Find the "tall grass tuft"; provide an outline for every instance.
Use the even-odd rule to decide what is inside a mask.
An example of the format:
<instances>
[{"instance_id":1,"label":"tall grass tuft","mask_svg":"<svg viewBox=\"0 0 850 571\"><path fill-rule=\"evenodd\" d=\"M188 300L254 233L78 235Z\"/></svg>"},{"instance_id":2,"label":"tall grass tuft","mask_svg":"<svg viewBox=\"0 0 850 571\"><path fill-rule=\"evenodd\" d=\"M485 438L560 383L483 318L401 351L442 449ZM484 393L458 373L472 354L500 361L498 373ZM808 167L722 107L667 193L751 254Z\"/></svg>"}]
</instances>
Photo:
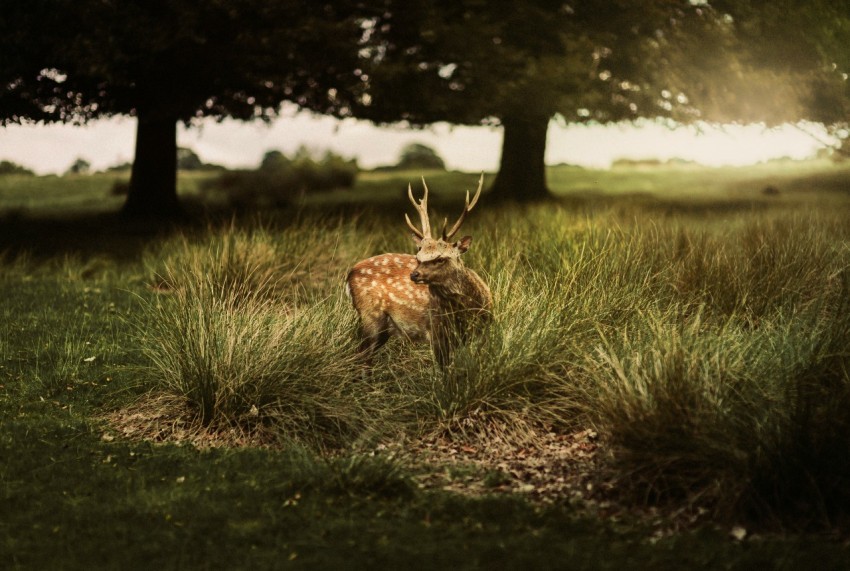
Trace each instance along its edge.
<instances>
[{"instance_id":1,"label":"tall grass tuft","mask_svg":"<svg viewBox=\"0 0 850 571\"><path fill-rule=\"evenodd\" d=\"M333 294L324 295L290 283L291 269L300 263L280 254L270 236L261 232L247 233L230 230L219 236L210 237L207 245L181 239L163 264L160 274L170 293L145 304L145 320L137 327L140 344L151 365L153 387L182 399L195 416L197 424L210 431L231 427L247 432L257 431L321 448L345 445L362 435L379 416L365 410L367 400L376 398L370 386L359 382L361 373L354 348L354 316L339 287ZM302 248L321 248L325 244L320 240Z\"/></svg>"},{"instance_id":2,"label":"tall grass tuft","mask_svg":"<svg viewBox=\"0 0 850 571\"><path fill-rule=\"evenodd\" d=\"M340 280L339 274L345 269L345 260L365 250L364 239L359 240L353 224L344 224L338 221L330 222L313 217L305 217L287 228L277 229L258 220L241 223L234 221L221 225L211 225L205 231L192 235L180 234L153 247L145 255L145 265L155 288L164 290L179 289L186 282L191 282L199 275L207 275L219 295L225 295L227 290L237 288L270 300L302 295L306 293L327 294L338 291Z\"/></svg>"},{"instance_id":3,"label":"tall grass tuft","mask_svg":"<svg viewBox=\"0 0 850 571\"><path fill-rule=\"evenodd\" d=\"M194 412L199 423L208 428L238 427L245 430L271 428L282 437L321 447L334 447L356 438L366 427L368 416L362 409L367 393L358 382L356 355L352 346L353 319L341 308L342 302L339 298L324 299L308 305L294 307L265 300L254 291L236 288L224 291L207 276L197 276L197 281L188 283L170 298L147 306L147 327L140 332L144 352L150 360L157 388L180 396Z\"/></svg>"},{"instance_id":4,"label":"tall grass tuft","mask_svg":"<svg viewBox=\"0 0 850 571\"><path fill-rule=\"evenodd\" d=\"M770 399L752 377L758 342L731 322L718 326L706 325L698 313L684 322L657 314L645 314L646 329L626 330L613 339L604 338L594 353L586 357L589 397L587 415L612 444L615 464L625 475L620 482L631 487L647 501L707 501L702 497L719 498L729 482L717 478L717 474L746 464L746 439L752 436L748 422Z\"/></svg>"},{"instance_id":5,"label":"tall grass tuft","mask_svg":"<svg viewBox=\"0 0 850 571\"><path fill-rule=\"evenodd\" d=\"M275 243L264 229L243 230L232 224L219 232L212 229L198 238L178 235L148 254L146 263L152 276L154 287L165 290L178 290L186 288L199 288L199 280L205 279L203 286L209 289L208 294L218 299L225 299L229 292L237 292L233 299L273 300L280 294L286 277L286 272Z\"/></svg>"},{"instance_id":6,"label":"tall grass tuft","mask_svg":"<svg viewBox=\"0 0 850 571\"><path fill-rule=\"evenodd\" d=\"M551 276L528 267L526 259L503 243L495 246L470 264L478 267L490 265L492 274L483 269L494 297L493 321L483 330L469 332L465 343L457 343L450 365L443 370L433 365L419 370L405 388L404 398L413 403L426 430L446 432L461 438L479 439L497 435L505 439L528 442L540 428L575 424L577 407L567 387L569 372L581 331L590 325L575 304L575 298L563 294L568 280L562 275Z\"/></svg>"},{"instance_id":7,"label":"tall grass tuft","mask_svg":"<svg viewBox=\"0 0 850 571\"><path fill-rule=\"evenodd\" d=\"M671 259L672 283L679 298L683 301L709 304L713 310L723 315L748 319L753 326L773 311L788 310L817 299L825 287L833 285L824 281L833 281L839 255L834 248L836 233L823 231L828 221L816 216L774 216L750 218L722 231L706 229L670 228L660 233L658 247L663 250L665 244L674 244Z\"/></svg>"},{"instance_id":8,"label":"tall grass tuft","mask_svg":"<svg viewBox=\"0 0 850 571\"><path fill-rule=\"evenodd\" d=\"M850 511L850 461L850 425L845 410L850 401L849 359L850 333L846 293L833 293L823 302L801 313L778 314L754 331L745 320L732 317L723 322L703 320L705 308L672 314L646 314L647 328L623 331L618 338L605 338L586 362L587 415L608 438L619 483L649 503L683 502L711 509L718 517L797 527L833 525Z\"/></svg>"},{"instance_id":9,"label":"tall grass tuft","mask_svg":"<svg viewBox=\"0 0 850 571\"><path fill-rule=\"evenodd\" d=\"M799 527L847 527L850 523L850 417L846 414L850 403L850 273L846 269L841 275L842 287L838 294L825 302L803 331L798 323L791 331L791 338L798 338L794 348L804 347L806 352L797 359L785 358L791 364L784 378L784 390L774 423L777 427L769 440L749 459L751 472L746 493L741 500L741 509L753 517L787 526L790 522Z\"/></svg>"},{"instance_id":10,"label":"tall grass tuft","mask_svg":"<svg viewBox=\"0 0 850 571\"><path fill-rule=\"evenodd\" d=\"M485 330L471 333L468 343L457 347L451 365L444 370L432 366L418 388L421 392L419 403L426 416L432 419L438 429L469 437L486 436L495 432L519 439L527 439L531 434L530 429L563 421L565 400L558 397L563 360L562 343L558 326L559 316L556 296L552 296L552 291L525 291L519 283L510 284L503 276L494 285L494 292L499 304L492 324Z\"/></svg>"}]
</instances>

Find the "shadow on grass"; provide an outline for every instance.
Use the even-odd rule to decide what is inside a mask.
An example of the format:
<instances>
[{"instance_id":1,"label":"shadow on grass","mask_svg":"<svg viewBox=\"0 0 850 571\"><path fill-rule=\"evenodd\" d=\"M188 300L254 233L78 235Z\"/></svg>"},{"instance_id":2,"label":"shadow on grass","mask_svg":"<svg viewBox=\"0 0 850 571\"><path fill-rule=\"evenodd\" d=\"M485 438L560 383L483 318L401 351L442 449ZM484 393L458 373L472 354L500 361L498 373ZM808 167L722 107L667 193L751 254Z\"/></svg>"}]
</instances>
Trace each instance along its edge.
<instances>
[{"instance_id":1,"label":"shadow on grass","mask_svg":"<svg viewBox=\"0 0 850 571\"><path fill-rule=\"evenodd\" d=\"M174 230L175 225L145 221L129 221L114 213L78 214L62 216L38 216L19 211L0 212L0 253L13 258L24 254L38 261L69 255L101 256L121 261L136 259L152 239L166 235Z\"/></svg>"}]
</instances>

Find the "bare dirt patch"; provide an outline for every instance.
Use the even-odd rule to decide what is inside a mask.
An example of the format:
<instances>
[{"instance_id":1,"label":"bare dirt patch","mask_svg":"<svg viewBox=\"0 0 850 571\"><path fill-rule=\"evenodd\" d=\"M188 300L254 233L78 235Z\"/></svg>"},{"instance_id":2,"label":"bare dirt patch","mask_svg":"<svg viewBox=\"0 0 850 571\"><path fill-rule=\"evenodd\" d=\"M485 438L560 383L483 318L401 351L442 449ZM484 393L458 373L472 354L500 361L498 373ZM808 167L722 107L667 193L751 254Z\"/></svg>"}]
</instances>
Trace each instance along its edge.
<instances>
[{"instance_id":1,"label":"bare dirt patch","mask_svg":"<svg viewBox=\"0 0 850 571\"><path fill-rule=\"evenodd\" d=\"M572 498L583 499L594 489L598 467L599 440L596 432L589 429L563 434L550 431L539 434L521 444L516 444L496 436L491 440L471 443L444 437L434 436L410 443L410 450L405 454L417 463L439 468L416 475L421 486L474 495L498 493L517 493L534 500L550 503Z\"/></svg>"},{"instance_id":2,"label":"bare dirt patch","mask_svg":"<svg viewBox=\"0 0 850 571\"><path fill-rule=\"evenodd\" d=\"M184 401L164 394L160 395L148 394L140 398L132 405L112 412L102 417L108 428L101 438L108 440L119 437L131 440L139 440L160 443L186 443L199 448L224 447L267 447L272 445L275 440L271 432L258 424L247 429L239 426L226 426L202 427L196 415L186 406Z\"/></svg>"},{"instance_id":3,"label":"bare dirt patch","mask_svg":"<svg viewBox=\"0 0 850 571\"><path fill-rule=\"evenodd\" d=\"M588 429L564 433L539 429L532 432L523 431L523 439L513 438L505 431L496 431L485 437L466 438L449 435L429 435L378 444L367 453L388 455L410 467L416 481L421 488L442 490L470 495L501 494L520 494L530 500L548 503L564 502L599 503L604 509L606 501L596 499L601 489L600 439L595 431ZM165 395L149 394L139 399L131 406L110 413L102 418L108 426L102 437L108 440L116 438L164 443L186 443L200 448L213 447L278 447L282 441L269 429L258 423L248 428L237 426L201 427L195 415L178 399Z\"/></svg>"},{"instance_id":4,"label":"bare dirt patch","mask_svg":"<svg viewBox=\"0 0 850 571\"><path fill-rule=\"evenodd\" d=\"M592 428L562 432L549 429L524 427L522 439L512 438L509 431L497 430L470 438L447 434L433 434L381 443L363 451L368 454L387 456L405 465L420 488L481 497L488 495L517 495L537 505L569 505L582 512L595 514L610 521L640 521L654 529L652 538L656 539L705 521L707 511L694 505L657 507L644 505L623 494L617 475L610 467L610 455L602 438ZM187 444L200 448L223 447L253 447L278 448L285 444L272 430L259 423L247 429L234 426L203 428L182 401L165 395L146 395L130 407L113 412L102 418L108 426L102 437L106 440L118 438L165 443Z\"/></svg>"}]
</instances>

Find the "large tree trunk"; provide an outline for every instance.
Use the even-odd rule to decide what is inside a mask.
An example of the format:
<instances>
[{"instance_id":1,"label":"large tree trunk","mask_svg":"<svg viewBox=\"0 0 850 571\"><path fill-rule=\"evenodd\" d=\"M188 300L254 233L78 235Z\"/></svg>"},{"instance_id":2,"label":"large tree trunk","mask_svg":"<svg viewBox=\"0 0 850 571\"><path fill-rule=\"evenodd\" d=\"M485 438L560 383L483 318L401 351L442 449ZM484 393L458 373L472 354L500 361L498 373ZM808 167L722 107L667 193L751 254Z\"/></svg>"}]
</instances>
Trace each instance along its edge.
<instances>
[{"instance_id":1,"label":"large tree trunk","mask_svg":"<svg viewBox=\"0 0 850 571\"><path fill-rule=\"evenodd\" d=\"M540 115L535 117L521 116L507 116L503 118L503 140L502 153L499 171L491 191L491 196L495 199L523 202L527 202L549 198L551 196L547 187L544 160L549 117Z\"/></svg>"},{"instance_id":2,"label":"large tree trunk","mask_svg":"<svg viewBox=\"0 0 850 571\"><path fill-rule=\"evenodd\" d=\"M129 193L122 210L123 215L134 218L145 218L166 219L178 217L183 214L176 193L177 161L177 119L154 112L145 112L139 111L134 161L132 168Z\"/></svg>"}]
</instances>

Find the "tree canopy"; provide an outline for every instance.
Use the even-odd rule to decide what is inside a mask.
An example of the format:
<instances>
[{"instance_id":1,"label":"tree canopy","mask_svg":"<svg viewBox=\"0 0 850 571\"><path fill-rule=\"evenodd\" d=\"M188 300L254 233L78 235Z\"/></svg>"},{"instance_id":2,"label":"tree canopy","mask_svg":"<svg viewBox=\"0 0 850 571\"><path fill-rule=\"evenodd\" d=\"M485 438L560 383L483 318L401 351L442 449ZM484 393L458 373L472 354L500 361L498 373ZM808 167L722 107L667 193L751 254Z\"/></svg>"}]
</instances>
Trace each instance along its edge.
<instances>
[{"instance_id":1,"label":"tree canopy","mask_svg":"<svg viewBox=\"0 0 850 571\"><path fill-rule=\"evenodd\" d=\"M725 72L732 89L744 95L736 99L745 104L731 110L737 120L751 120L774 124L790 121L808 120L835 126L846 126L850 118L850 47L850 2L843 0L836 1L814 0L806 2L779 0L769 2L750 0L716 0L713 4L733 38L728 48L735 52L735 66ZM743 83L751 86L748 93L743 87Z\"/></svg>"},{"instance_id":2,"label":"tree canopy","mask_svg":"<svg viewBox=\"0 0 850 571\"><path fill-rule=\"evenodd\" d=\"M5 3L0 37L0 123L31 121L84 123L95 118L119 114L138 117L136 153L125 212L158 215L176 211L176 124L205 117L268 120L285 100L322 113L345 115L362 82L355 74L359 58L356 47L363 31L347 2L319 2L244 0L213 0L201 3L185 0L36 0Z\"/></svg>"}]
</instances>

